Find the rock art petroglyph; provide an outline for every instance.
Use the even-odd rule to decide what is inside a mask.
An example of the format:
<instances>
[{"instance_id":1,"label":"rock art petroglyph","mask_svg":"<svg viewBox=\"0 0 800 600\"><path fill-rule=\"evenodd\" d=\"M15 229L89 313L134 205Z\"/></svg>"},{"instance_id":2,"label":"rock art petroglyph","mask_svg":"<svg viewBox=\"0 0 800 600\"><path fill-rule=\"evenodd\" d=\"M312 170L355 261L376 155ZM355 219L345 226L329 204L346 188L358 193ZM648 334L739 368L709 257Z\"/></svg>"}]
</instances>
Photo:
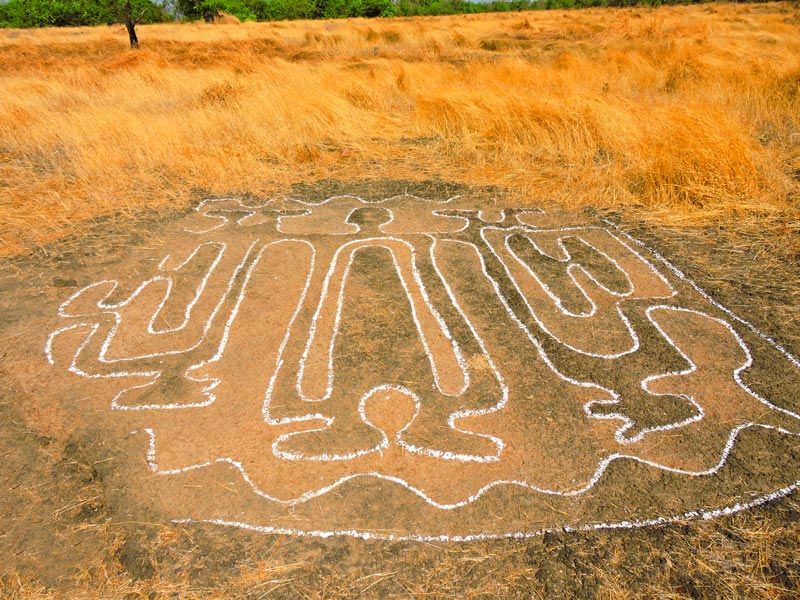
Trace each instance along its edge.
<instances>
[{"instance_id":1,"label":"rock art petroglyph","mask_svg":"<svg viewBox=\"0 0 800 600\"><path fill-rule=\"evenodd\" d=\"M787 493L797 485L795 479L766 479L751 490L727 487L724 501L715 495L745 430L788 438L800 435L800 415L793 399L764 397L754 382L753 344L800 376L797 359L745 321L726 310L655 253L607 223L569 222L536 208L481 208L458 196L432 201L406 194L372 202L344 194L316 202L286 199L257 203L238 198L208 199L178 225L164 256L153 261L150 276L140 281L97 280L69 296L57 309L59 323L43 342L45 357L66 386L104 385L109 410L127 411L137 435L147 436L146 462L157 480L205 477L219 468L234 473L256 500L236 512L223 502L180 505L178 518L298 534L452 540L533 535L549 528L627 527L731 512ZM383 505L402 506L394 513L368 511L364 492L375 488ZM629 493L644 472L651 488ZM308 510L311 499L335 508Z\"/></svg>"}]
</instances>

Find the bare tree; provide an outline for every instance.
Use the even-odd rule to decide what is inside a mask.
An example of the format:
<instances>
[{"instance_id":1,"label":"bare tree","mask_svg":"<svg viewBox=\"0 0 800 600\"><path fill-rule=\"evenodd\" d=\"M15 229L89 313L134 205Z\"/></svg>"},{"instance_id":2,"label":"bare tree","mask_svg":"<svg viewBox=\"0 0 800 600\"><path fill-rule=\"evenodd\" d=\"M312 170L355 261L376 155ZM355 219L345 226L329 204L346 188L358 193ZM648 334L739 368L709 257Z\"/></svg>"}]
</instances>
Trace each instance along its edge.
<instances>
[{"instance_id":1,"label":"bare tree","mask_svg":"<svg viewBox=\"0 0 800 600\"><path fill-rule=\"evenodd\" d=\"M168 13L168 8L166 0L159 0L155 1L147 0L109 0L116 20L125 25L129 38L130 45L132 49L139 49L139 40L136 30L136 26L142 22L148 20L153 21L155 12L156 16L160 10L163 16Z\"/></svg>"},{"instance_id":2,"label":"bare tree","mask_svg":"<svg viewBox=\"0 0 800 600\"><path fill-rule=\"evenodd\" d=\"M133 8L132 10L131 0L124 0L124 22L129 36L130 44L132 49L139 49L139 41L135 29L136 25L138 21L134 19Z\"/></svg>"}]
</instances>

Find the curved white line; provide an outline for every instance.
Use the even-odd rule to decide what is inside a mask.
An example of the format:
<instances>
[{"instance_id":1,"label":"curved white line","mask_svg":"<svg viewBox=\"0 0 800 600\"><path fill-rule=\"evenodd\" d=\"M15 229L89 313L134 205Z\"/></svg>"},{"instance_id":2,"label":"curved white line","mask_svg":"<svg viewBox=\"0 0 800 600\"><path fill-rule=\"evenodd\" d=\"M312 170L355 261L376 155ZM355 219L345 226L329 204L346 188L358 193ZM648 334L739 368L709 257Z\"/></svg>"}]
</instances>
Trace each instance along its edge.
<instances>
[{"instance_id":1,"label":"curved white line","mask_svg":"<svg viewBox=\"0 0 800 600\"><path fill-rule=\"evenodd\" d=\"M622 529L630 529L664 525L690 520L700 519L709 520L722 516L727 516L783 498L800 488L800 479L790 485L747 502L719 509L704 509L688 511L678 515L647 519L592 523L575 527L569 526L547 528L529 532L485 533L462 535L441 534L437 535L403 535L354 530L304 530L295 528L255 525L243 522L220 519L172 519L175 524L207 524L234 527L259 533L289 535L304 537L327 538L339 536L368 540L433 542L470 542L509 539L530 539L550 533L564 533Z\"/></svg>"},{"instance_id":2,"label":"curved white line","mask_svg":"<svg viewBox=\"0 0 800 600\"><path fill-rule=\"evenodd\" d=\"M360 239L345 243L339 247L334 255L324 280L320 299L313 317L304 351L298 366L296 389L299 396L304 400L310 402L317 402L329 399L333 391L334 375L333 362L334 348L339 329L344 300L344 292L349 272L356 253L365 248L383 248L390 252L396 272L405 292L418 335L428 358L436 385L440 392L449 396L460 396L469 385L469 371L458 344L452 336L445 322L430 300L423 282L416 266L416 254L413 246L405 240L393 237ZM464 385L454 394L449 394L443 391L436 360L430 348L424 328L419 319L419 311L405 275L399 263L394 250L387 242L399 243L409 250L411 258L411 273L415 286L427 308L438 324L443 335L450 342L453 353L464 376ZM317 326L321 314L325 307L332 278L336 270L342 252L348 253L348 261L343 271L339 286L333 332L330 338L327 354L327 382L325 392L321 398L310 398L304 393L302 383L308 358L316 338Z\"/></svg>"},{"instance_id":3,"label":"curved white line","mask_svg":"<svg viewBox=\"0 0 800 600\"><path fill-rule=\"evenodd\" d=\"M154 472L164 475L181 473L218 463L228 463L239 471L244 479L256 493L270 500L287 505L299 504L326 493L348 481L362 477L372 477L393 482L408 489L434 507L444 510L452 510L473 502L489 490L501 485L515 485L543 494L571 497L583 494L594 486L611 463L619 459L627 459L669 472L689 476L703 476L715 474L727 461L739 433L747 428L756 427L776 431L782 434L796 436L800 434L769 425L749 422L744 422L732 429L717 464L708 469L696 471L674 468L634 456L614 452L600 462L594 474L584 486L567 491L539 488L526 482L513 480L498 480L486 485L463 501L450 504L438 504L424 492L400 478L374 472L360 473L343 477L332 484L290 500L275 498L258 489L238 462L228 458L224 458L179 469L160 470L155 460L155 435L152 429L145 430L151 439L147 454L148 463ZM378 534L356 530L312 531L288 528L274 528L218 519L210 520L176 520L183 523L203 522L240 527L256 531L325 537L336 535L347 535L364 539L380 539L450 541L469 541L487 539L533 537L549 531L584 531L589 530L638 527L663 524L686 519L699 518L707 519L730 514L780 498L789 494L800 486L800 480L790 485L745 503L740 503L721 509L689 511L678 516L611 523L595 523L574 528L568 527L530 532L513 532L505 534L476 534L463 536L441 535L426 536L422 535L399 536L394 534ZM734 379L743 390L770 408L799 419L799 414L775 405L752 391L741 379L741 373L752 365L752 355L742 339L729 323L695 310L666 305L658 305L647 308L647 317L666 339L690 364L689 369L676 374L691 373L696 367L652 317L652 310L664 309L694 313L714 320L722 324L734 335L747 357L745 363L734 371ZM78 357L99 329L101 324L77 323L56 330L49 335L45 344L45 355L49 363L53 364L53 343L56 337L71 330L88 326L90 330L86 338L76 352L69 370L84 377L93 378L160 375L160 372L124 372L105 374L91 374L81 371L76 363ZM709 302L747 327L783 354L795 366L800 367L800 361L771 338L714 300L698 286L659 254L634 238L622 232L628 238L647 249L660 260L680 279L687 282ZM575 381L557 371L539 343L524 324L515 316L496 282L487 271L480 250L472 243L458 241L473 247L479 255L484 276L490 281L501 302L511 318L521 328L547 364L562 379L581 386L598 388L616 395L612 391L595 384ZM459 313L465 320L487 358L483 341L476 335L476 331L455 299L440 272L433 255L436 239L430 247L434 268L446 287L448 295ZM113 284L105 299L116 289L117 282L101 281L86 287L72 295L59 309L60 316L73 316L62 314L67 305L85 291L98 285ZM242 286L235 308L228 322L218 353L221 357L229 330L247 287L246 282ZM625 415L589 415L595 418L619 418L626 422L616 433L620 436L631 424ZM660 428L674 428L703 417L701 413L680 424L671 424ZM665 282L667 281L651 264L629 248L655 273ZM124 409L166 408L162 404L149 407L118 407ZM662 375L645 378L641 383L646 392L648 382ZM237 268L237 273L242 268L250 254L251 246L245 258ZM366 394L359 403L359 412L363 413L363 405L366 399ZM223 298L227 297L236 275L229 280L229 289ZM452 427L456 418L454 413L448 420ZM583 406L588 411L589 405L600 401L590 401ZM251 274L257 259L248 270L247 278ZM176 405L167 408L183 408L190 405ZM385 436L379 446L383 447L388 441ZM490 366L499 374L494 364L490 362ZM374 427L363 414L363 420ZM296 311L288 328L290 331ZM280 240L272 243L278 243L290 240ZM398 443L402 440L398 431ZM625 443L635 441L633 437Z\"/></svg>"},{"instance_id":4,"label":"curved white line","mask_svg":"<svg viewBox=\"0 0 800 600\"><path fill-rule=\"evenodd\" d=\"M796 367L800 369L800 359L790 352L776 340L763 332L750 322L738 316L732 311L717 301L707 292L656 250L621 229L618 225L607 219L602 220L619 232L632 242L650 252L654 257L665 265L669 271L679 279L687 283L708 302L729 316L749 329L778 351Z\"/></svg>"},{"instance_id":5,"label":"curved white line","mask_svg":"<svg viewBox=\"0 0 800 600\"><path fill-rule=\"evenodd\" d=\"M586 269L578 265L570 265L567 270L569 277L592 307L589 313L572 313L564 308L561 301L524 261L510 248L509 239L514 231L531 232L524 227L515 227L507 229L492 227L482 227L480 234L485 245L503 267L507 278L511 282L527 309L529 314L543 331L564 346L577 353L597 358L614 359L636 352L640 347L640 341L630 321L622 309L621 303L634 292L632 282L627 272L612 258L586 240L580 240L586 245L592 248L613 263L617 269L624 274L630 288L628 293L618 293L611 291L594 278ZM506 233L504 244L512 256L553 301L562 314L575 318L590 318L596 313L597 306L574 276L571 267L575 266L579 268L597 285L609 293L620 298L615 304L615 309L631 338L632 343L628 349L614 353L596 353L578 348L561 339L549 329L531 305L506 261L500 255L486 236L485 231L501 231ZM672 292L667 296L658 296L662 298L674 297L677 292L661 274L656 271L650 263L609 232L612 237L629 250L664 282ZM596 227L567 227L559 229L535 230L530 233L595 229L607 231ZM567 259L556 259L562 262L568 262L572 257L560 238L557 243ZM535 240L525 237L542 255L549 256L536 245Z\"/></svg>"}]
</instances>

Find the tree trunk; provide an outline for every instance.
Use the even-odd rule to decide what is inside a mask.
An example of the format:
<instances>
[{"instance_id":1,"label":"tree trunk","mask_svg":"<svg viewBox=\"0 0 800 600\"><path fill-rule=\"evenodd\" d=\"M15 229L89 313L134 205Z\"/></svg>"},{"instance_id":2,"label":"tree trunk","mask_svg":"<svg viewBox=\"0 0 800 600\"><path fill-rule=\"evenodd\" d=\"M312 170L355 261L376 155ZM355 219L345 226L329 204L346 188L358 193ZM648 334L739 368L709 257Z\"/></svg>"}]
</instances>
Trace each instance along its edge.
<instances>
[{"instance_id":1,"label":"tree trunk","mask_svg":"<svg viewBox=\"0 0 800 600\"><path fill-rule=\"evenodd\" d=\"M134 21L132 13L131 0L126 0L125 3L125 15L124 13L126 27L129 37L130 44L132 49L139 49L139 41L135 29L136 22Z\"/></svg>"},{"instance_id":2,"label":"tree trunk","mask_svg":"<svg viewBox=\"0 0 800 600\"><path fill-rule=\"evenodd\" d=\"M132 49L139 49L139 43L137 35L135 29L135 24L132 20L126 20L125 24L128 32L130 43Z\"/></svg>"}]
</instances>

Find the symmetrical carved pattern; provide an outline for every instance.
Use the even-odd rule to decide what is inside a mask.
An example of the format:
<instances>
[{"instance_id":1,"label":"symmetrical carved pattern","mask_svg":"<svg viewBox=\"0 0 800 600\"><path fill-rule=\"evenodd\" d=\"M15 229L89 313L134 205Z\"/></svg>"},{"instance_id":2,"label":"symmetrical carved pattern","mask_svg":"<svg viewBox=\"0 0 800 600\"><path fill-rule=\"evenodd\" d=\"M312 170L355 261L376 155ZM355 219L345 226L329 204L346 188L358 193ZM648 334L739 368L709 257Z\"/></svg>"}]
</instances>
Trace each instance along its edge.
<instances>
[{"instance_id":1,"label":"symmetrical carved pattern","mask_svg":"<svg viewBox=\"0 0 800 600\"><path fill-rule=\"evenodd\" d=\"M754 361L747 342L732 324L743 325L797 369L797 359L694 287L681 292L686 276L666 277L647 256L648 250L609 225L555 225L540 209L472 210L458 196L436 204L410 195L370 203L354 196L337 196L315 203L292 200L255 205L234 197L205 201L183 225L185 232L149 278L126 293L118 281L98 281L71 295L57 310L64 323L45 340L46 360L84 379L113 381L112 409L150 414L148 463L156 475L177 476L222 463L234 467L255 493L270 502L293 507L370 479L405 488L429 507L450 513L472 505L493 489L512 488L543 497L582 498L600 483L609 467L619 460L683 477L711 476L723 469L741 431L757 427L788 435L800 435L800 414L760 395L742 379ZM467 530L433 534L413 529L377 535L358 528L333 532L368 537L457 539L534 534L537 529L484 532L476 521ZM301 534L309 530L264 526L219 518L220 523ZM638 521L597 523L591 526L631 526L664 521L664 514ZM682 516L708 516L731 509L696 509ZM791 485L749 503L787 493Z\"/></svg>"}]
</instances>

